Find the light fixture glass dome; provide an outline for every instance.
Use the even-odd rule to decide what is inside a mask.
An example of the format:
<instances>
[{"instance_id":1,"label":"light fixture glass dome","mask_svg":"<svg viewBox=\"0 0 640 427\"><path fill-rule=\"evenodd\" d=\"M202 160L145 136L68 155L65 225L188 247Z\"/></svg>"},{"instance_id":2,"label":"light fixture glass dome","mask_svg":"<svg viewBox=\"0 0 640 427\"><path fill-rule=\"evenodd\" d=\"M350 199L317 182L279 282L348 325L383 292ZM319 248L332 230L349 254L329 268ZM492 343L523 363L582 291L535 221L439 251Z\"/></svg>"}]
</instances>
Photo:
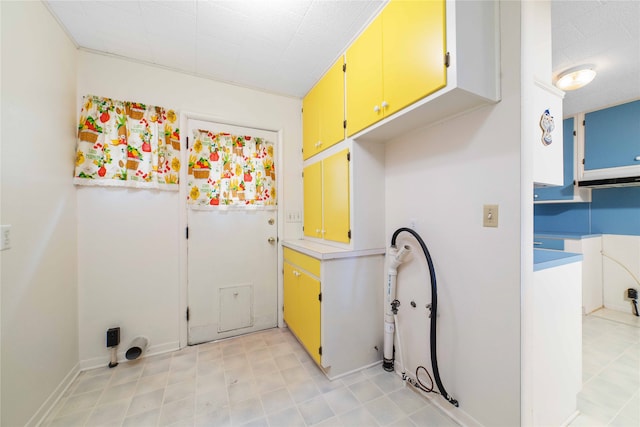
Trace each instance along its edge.
<instances>
[{"instance_id":1,"label":"light fixture glass dome","mask_svg":"<svg viewBox=\"0 0 640 427\"><path fill-rule=\"evenodd\" d=\"M594 71L592 66L578 66L565 71L560 74L556 82L556 86L561 89L567 91L578 89L586 85L592 81L596 75L596 72Z\"/></svg>"}]
</instances>

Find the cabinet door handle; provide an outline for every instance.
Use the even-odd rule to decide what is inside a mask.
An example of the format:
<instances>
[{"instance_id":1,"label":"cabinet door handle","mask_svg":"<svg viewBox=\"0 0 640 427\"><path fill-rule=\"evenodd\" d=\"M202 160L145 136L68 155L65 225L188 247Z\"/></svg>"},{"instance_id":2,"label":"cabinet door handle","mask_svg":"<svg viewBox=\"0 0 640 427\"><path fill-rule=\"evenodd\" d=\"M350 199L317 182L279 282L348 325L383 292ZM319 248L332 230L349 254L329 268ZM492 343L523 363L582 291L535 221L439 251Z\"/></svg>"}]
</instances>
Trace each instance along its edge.
<instances>
[{"instance_id":1,"label":"cabinet door handle","mask_svg":"<svg viewBox=\"0 0 640 427\"><path fill-rule=\"evenodd\" d=\"M639 155L635 157L635 161L640 161L640 155Z\"/></svg>"},{"instance_id":2,"label":"cabinet door handle","mask_svg":"<svg viewBox=\"0 0 640 427\"><path fill-rule=\"evenodd\" d=\"M316 234L320 234L321 230L320 229L316 229Z\"/></svg>"},{"instance_id":3,"label":"cabinet door handle","mask_svg":"<svg viewBox=\"0 0 640 427\"><path fill-rule=\"evenodd\" d=\"M544 243L535 241L532 243L535 245L541 245Z\"/></svg>"},{"instance_id":4,"label":"cabinet door handle","mask_svg":"<svg viewBox=\"0 0 640 427\"><path fill-rule=\"evenodd\" d=\"M381 108L386 108L388 107L388 103L385 101L383 101L381 105L383 107Z\"/></svg>"},{"instance_id":5,"label":"cabinet door handle","mask_svg":"<svg viewBox=\"0 0 640 427\"><path fill-rule=\"evenodd\" d=\"M326 232L326 230L322 229L324 230L321 230L322 235L324 235Z\"/></svg>"},{"instance_id":6,"label":"cabinet door handle","mask_svg":"<svg viewBox=\"0 0 640 427\"><path fill-rule=\"evenodd\" d=\"M534 198L538 198L540 196L538 194L534 194Z\"/></svg>"},{"instance_id":7,"label":"cabinet door handle","mask_svg":"<svg viewBox=\"0 0 640 427\"><path fill-rule=\"evenodd\" d=\"M301 273L295 270L294 269L293 274L294 276L298 277L302 274Z\"/></svg>"},{"instance_id":8,"label":"cabinet door handle","mask_svg":"<svg viewBox=\"0 0 640 427\"><path fill-rule=\"evenodd\" d=\"M376 105L375 107L374 105L374 109L373 109L375 113L378 113L380 111L380 107Z\"/></svg>"}]
</instances>

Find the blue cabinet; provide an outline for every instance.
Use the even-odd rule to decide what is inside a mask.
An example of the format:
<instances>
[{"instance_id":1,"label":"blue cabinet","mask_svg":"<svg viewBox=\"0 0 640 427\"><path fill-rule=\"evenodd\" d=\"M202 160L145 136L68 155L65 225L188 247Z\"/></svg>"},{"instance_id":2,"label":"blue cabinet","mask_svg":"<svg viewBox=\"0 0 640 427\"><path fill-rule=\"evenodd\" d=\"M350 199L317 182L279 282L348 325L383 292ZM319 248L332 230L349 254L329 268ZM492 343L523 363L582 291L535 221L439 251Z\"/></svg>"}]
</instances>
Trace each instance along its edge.
<instances>
[{"instance_id":1,"label":"blue cabinet","mask_svg":"<svg viewBox=\"0 0 640 427\"><path fill-rule=\"evenodd\" d=\"M575 166L574 162L575 140L575 119L572 117L563 121L563 185L559 186L542 187L534 189L534 201L565 201L574 199L574 175Z\"/></svg>"},{"instance_id":2,"label":"blue cabinet","mask_svg":"<svg viewBox=\"0 0 640 427\"><path fill-rule=\"evenodd\" d=\"M584 148L585 152L584 165L584 171L627 166L640 166L640 100L585 114L585 133Z\"/></svg>"},{"instance_id":3,"label":"blue cabinet","mask_svg":"<svg viewBox=\"0 0 640 427\"><path fill-rule=\"evenodd\" d=\"M564 249L564 240L562 239L546 238L534 237L534 249L549 249L563 251Z\"/></svg>"}]
</instances>

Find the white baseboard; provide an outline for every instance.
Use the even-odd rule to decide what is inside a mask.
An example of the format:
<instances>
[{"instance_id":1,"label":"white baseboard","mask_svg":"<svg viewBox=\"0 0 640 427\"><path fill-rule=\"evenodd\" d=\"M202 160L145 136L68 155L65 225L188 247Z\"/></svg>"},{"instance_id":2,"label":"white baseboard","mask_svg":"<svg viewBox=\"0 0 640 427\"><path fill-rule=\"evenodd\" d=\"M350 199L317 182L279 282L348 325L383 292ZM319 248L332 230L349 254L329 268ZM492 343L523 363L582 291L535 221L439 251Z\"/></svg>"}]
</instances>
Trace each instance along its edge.
<instances>
[{"instance_id":1,"label":"white baseboard","mask_svg":"<svg viewBox=\"0 0 640 427\"><path fill-rule=\"evenodd\" d=\"M427 393L413 386L409 382L405 381L405 387L416 393L428 401L461 426L472 427L482 427L483 425L476 419L461 408L454 406L445 400L441 395L437 394ZM405 377L416 380L415 376L409 373L405 373ZM402 373L395 370L395 374L402 378Z\"/></svg>"},{"instance_id":2,"label":"white baseboard","mask_svg":"<svg viewBox=\"0 0 640 427\"><path fill-rule=\"evenodd\" d=\"M84 371L106 366L110 363L110 357L109 350L105 348L105 354L104 356L87 359L80 361L80 370ZM142 358L161 354L178 350L180 349L179 341L178 341L150 346L142 356ZM119 363L128 362L125 356L126 350L121 344L122 350L117 352L117 359Z\"/></svg>"},{"instance_id":3,"label":"white baseboard","mask_svg":"<svg viewBox=\"0 0 640 427\"><path fill-rule=\"evenodd\" d=\"M79 374L81 372L79 362L70 370L60 383L25 425L26 427L39 426L46 418L61 398L65 392L73 382Z\"/></svg>"}]
</instances>

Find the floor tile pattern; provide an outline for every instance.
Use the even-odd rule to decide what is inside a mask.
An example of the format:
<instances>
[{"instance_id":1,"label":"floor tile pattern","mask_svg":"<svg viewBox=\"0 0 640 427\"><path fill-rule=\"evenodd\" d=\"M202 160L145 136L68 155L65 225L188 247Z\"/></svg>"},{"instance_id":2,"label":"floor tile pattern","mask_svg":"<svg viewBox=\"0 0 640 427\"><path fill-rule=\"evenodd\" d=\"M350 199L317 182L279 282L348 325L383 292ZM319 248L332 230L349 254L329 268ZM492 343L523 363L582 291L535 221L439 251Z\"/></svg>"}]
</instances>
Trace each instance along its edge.
<instances>
[{"instance_id":1,"label":"floor tile pattern","mask_svg":"<svg viewBox=\"0 0 640 427\"><path fill-rule=\"evenodd\" d=\"M571 423L571 427L595 426L636 427L640 426L640 324L637 317L630 314L604 309L583 318L583 387L578 396L578 408L581 414Z\"/></svg>"},{"instance_id":2,"label":"floor tile pattern","mask_svg":"<svg viewBox=\"0 0 640 427\"><path fill-rule=\"evenodd\" d=\"M432 404L409 388L394 374L383 371L379 365L333 381L328 380L287 329L273 329L222 341L189 347L172 353L144 358L138 361L123 363L112 369L106 367L82 372L65 393L43 424L48 427L101 426L217 426L294 427L321 426L325 427L378 426L454 426L458 425Z\"/></svg>"},{"instance_id":3,"label":"floor tile pattern","mask_svg":"<svg viewBox=\"0 0 640 427\"><path fill-rule=\"evenodd\" d=\"M112 370L106 367L82 372L65 393L44 422L43 426L130 426L134 427L169 426L232 426L299 427L454 426L458 425L437 408L405 386L396 375L384 372L379 365L331 382L326 378L287 329L273 329L219 342L189 347L179 351L121 364ZM581 414L571 423L571 427L640 427L640 328L634 316L604 310L583 318L583 388L578 397L578 408Z\"/></svg>"}]
</instances>

